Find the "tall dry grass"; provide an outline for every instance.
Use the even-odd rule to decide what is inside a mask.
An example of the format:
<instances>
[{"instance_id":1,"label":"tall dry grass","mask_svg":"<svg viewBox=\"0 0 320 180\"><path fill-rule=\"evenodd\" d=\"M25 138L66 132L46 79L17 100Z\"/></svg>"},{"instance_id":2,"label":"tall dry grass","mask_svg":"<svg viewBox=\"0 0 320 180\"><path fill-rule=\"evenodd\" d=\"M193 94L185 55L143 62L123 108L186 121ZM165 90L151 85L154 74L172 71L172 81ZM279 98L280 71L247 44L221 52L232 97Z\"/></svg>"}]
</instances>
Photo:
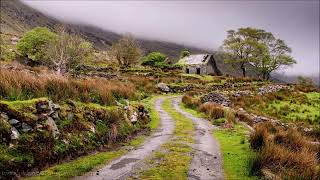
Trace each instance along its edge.
<instances>
[{"instance_id":1,"label":"tall dry grass","mask_svg":"<svg viewBox=\"0 0 320 180\"><path fill-rule=\"evenodd\" d=\"M34 73L30 71L24 71L1 69L0 74L0 96L2 99L13 100L22 100L46 96L56 101L71 99L78 100L84 102L93 102L103 104L111 104L115 103L115 99L124 98L135 98L135 85L129 82L123 82L103 79L101 78L96 78L76 79L71 77L67 77L49 73Z\"/></svg>"},{"instance_id":2,"label":"tall dry grass","mask_svg":"<svg viewBox=\"0 0 320 180\"><path fill-rule=\"evenodd\" d=\"M281 127L276 127L269 123L261 123L255 127L255 131L250 137L250 144L252 148L256 150L256 156L252 160L252 171L257 174L263 174L264 171L269 171L278 176L285 179L318 179L320 174L318 167L320 163L318 156L319 150L319 144L314 144L308 139L296 130L294 129L285 129Z\"/></svg>"}]
</instances>

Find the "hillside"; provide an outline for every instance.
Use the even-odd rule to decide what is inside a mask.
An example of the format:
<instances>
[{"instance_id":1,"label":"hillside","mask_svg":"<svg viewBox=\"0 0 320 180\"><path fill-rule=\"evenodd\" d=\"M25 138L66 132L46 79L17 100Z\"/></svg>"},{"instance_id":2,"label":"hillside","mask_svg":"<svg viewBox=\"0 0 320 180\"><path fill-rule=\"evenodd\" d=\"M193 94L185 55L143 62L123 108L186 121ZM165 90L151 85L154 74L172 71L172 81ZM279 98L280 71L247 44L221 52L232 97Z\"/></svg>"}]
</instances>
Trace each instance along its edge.
<instances>
[{"instance_id":1,"label":"hillside","mask_svg":"<svg viewBox=\"0 0 320 180\"><path fill-rule=\"evenodd\" d=\"M100 28L88 25L78 24L73 24L62 22L56 19L49 17L42 13L28 6L17 0L10 1L4 0L6 1L1 1L1 33L6 34L10 36L21 36L25 32L35 27L40 26L44 26L50 29L54 29L55 25L63 23L65 24L69 32L75 33L80 35L94 44L95 48L100 49L105 49L110 46L113 42L117 41L122 35L109 31L104 30ZM205 51L194 47L189 47L173 43L139 39L140 44L146 53L154 51L159 51L173 58L177 58L182 50L187 49L194 53L204 52Z\"/></svg>"}]
</instances>

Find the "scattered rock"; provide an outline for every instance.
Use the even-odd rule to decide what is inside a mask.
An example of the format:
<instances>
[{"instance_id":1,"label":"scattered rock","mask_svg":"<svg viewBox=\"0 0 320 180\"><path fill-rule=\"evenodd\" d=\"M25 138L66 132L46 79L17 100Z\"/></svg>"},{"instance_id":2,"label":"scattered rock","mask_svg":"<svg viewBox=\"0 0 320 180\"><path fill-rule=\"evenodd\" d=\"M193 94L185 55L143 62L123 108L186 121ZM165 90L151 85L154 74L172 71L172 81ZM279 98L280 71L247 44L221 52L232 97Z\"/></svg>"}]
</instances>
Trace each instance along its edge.
<instances>
[{"instance_id":1,"label":"scattered rock","mask_svg":"<svg viewBox=\"0 0 320 180\"><path fill-rule=\"evenodd\" d=\"M170 92L170 88L164 83L160 83L156 85L158 86L157 87L163 92Z\"/></svg>"},{"instance_id":2,"label":"scattered rock","mask_svg":"<svg viewBox=\"0 0 320 180\"><path fill-rule=\"evenodd\" d=\"M21 122L15 119L11 119L10 121L9 119L9 123L14 126L18 124L19 123Z\"/></svg>"},{"instance_id":3,"label":"scattered rock","mask_svg":"<svg viewBox=\"0 0 320 180\"><path fill-rule=\"evenodd\" d=\"M290 87L286 85L282 85L276 84L277 85L273 85L263 86L259 88L258 89L258 94L261 95L268 93L275 92L277 92L283 89L290 89Z\"/></svg>"},{"instance_id":4,"label":"scattered rock","mask_svg":"<svg viewBox=\"0 0 320 180\"><path fill-rule=\"evenodd\" d=\"M11 127L11 137L10 135L11 139L11 140L15 140L19 138L20 135L18 131L15 127Z\"/></svg>"},{"instance_id":5,"label":"scattered rock","mask_svg":"<svg viewBox=\"0 0 320 180\"><path fill-rule=\"evenodd\" d=\"M57 134L59 134L59 130L54 120L50 117L48 117L46 123L46 124L49 128L49 130L51 130L53 137L56 137Z\"/></svg>"},{"instance_id":6,"label":"scattered rock","mask_svg":"<svg viewBox=\"0 0 320 180\"><path fill-rule=\"evenodd\" d=\"M137 112L133 112L133 113L130 118L130 120L133 124L134 123L138 121L138 116Z\"/></svg>"},{"instance_id":7,"label":"scattered rock","mask_svg":"<svg viewBox=\"0 0 320 180\"><path fill-rule=\"evenodd\" d=\"M32 127L27 124L23 122L22 125L22 131L24 132L28 132L32 130Z\"/></svg>"},{"instance_id":8,"label":"scattered rock","mask_svg":"<svg viewBox=\"0 0 320 180\"><path fill-rule=\"evenodd\" d=\"M10 119L9 118L5 113L0 113L0 118L6 121Z\"/></svg>"}]
</instances>

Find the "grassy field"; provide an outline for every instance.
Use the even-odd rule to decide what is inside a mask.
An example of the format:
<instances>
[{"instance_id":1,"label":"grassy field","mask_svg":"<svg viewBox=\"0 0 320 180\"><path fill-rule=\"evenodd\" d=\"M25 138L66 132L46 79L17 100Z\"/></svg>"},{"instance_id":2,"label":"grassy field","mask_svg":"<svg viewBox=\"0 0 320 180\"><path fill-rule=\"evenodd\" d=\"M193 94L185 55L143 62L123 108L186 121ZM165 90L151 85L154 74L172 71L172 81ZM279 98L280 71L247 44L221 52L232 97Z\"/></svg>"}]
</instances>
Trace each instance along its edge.
<instances>
[{"instance_id":1,"label":"grassy field","mask_svg":"<svg viewBox=\"0 0 320 180\"><path fill-rule=\"evenodd\" d=\"M148 98L142 101L142 102L147 109L148 109L151 121L149 124L150 129L153 130L157 128L160 124L160 118L159 114L156 110L155 108L155 104L156 100L160 98L160 96L155 96Z\"/></svg>"},{"instance_id":2,"label":"grassy field","mask_svg":"<svg viewBox=\"0 0 320 180\"><path fill-rule=\"evenodd\" d=\"M306 121L312 124L316 123L320 123L320 93L314 92L310 92L312 93L305 93L306 98L304 98L302 102L298 102L293 100L290 100L290 98L282 100L276 100L272 101L264 111L270 114L279 116L282 119L286 121Z\"/></svg>"},{"instance_id":3,"label":"grassy field","mask_svg":"<svg viewBox=\"0 0 320 180\"><path fill-rule=\"evenodd\" d=\"M147 163L152 167L145 171L141 172L140 178L143 179L187 179L187 175L190 163L191 163L191 158L190 154L193 148L188 144L193 142L192 134L194 130L191 120L187 119L183 116L174 110L174 108L168 99L163 103L163 109L169 113L171 117L173 117L176 123L176 127L174 133L174 139L163 145L160 150L155 152L152 157Z\"/></svg>"}]
</instances>

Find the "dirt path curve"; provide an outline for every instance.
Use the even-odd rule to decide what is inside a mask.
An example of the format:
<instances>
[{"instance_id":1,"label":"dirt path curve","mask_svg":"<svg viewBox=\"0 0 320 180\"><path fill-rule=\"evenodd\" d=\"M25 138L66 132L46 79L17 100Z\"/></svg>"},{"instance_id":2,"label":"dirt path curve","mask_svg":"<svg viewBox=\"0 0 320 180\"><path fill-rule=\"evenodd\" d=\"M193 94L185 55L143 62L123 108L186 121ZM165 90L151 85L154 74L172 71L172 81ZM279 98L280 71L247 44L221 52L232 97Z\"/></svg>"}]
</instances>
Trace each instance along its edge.
<instances>
[{"instance_id":1,"label":"dirt path curve","mask_svg":"<svg viewBox=\"0 0 320 180\"><path fill-rule=\"evenodd\" d=\"M224 176L222 166L222 159L218 142L213 138L212 133L212 126L207 120L195 117L189 113L185 112L178 106L181 101L181 97L179 98L174 98L172 101L173 105L178 112L182 114L186 117L192 120L195 125L196 129L196 142L194 146L195 152L191 165L189 169L188 176L190 180L220 180L224 179Z\"/></svg>"},{"instance_id":2,"label":"dirt path curve","mask_svg":"<svg viewBox=\"0 0 320 180\"><path fill-rule=\"evenodd\" d=\"M157 149L170 138L173 132L174 128L174 122L170 116L161 107L164 100L162 99L158 99L155 104L155 107L158 111L160 115L161 127L138 148L131 151L119 158L113 161L106 166L99 170L99 175L96 174L96 171L87 174L81 177L77 177L76 179L94 180L108 180L123 179L127 177L135 168L139 166L139 163L142 163L143 159L150 155L153 151Z\"/></svg>"}]
</instances>

